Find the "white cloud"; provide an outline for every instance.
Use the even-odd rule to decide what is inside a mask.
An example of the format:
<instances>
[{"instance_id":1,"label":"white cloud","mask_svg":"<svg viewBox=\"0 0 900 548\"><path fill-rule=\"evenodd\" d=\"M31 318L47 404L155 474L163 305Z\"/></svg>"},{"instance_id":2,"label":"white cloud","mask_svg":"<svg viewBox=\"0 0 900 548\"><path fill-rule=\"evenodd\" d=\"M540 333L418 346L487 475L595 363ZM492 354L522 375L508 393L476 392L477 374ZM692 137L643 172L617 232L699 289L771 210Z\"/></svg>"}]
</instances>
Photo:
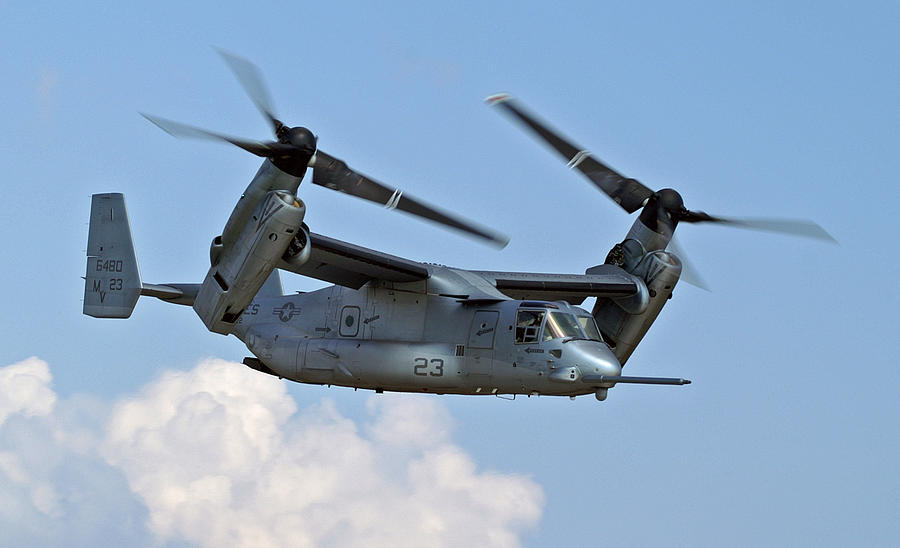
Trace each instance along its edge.
<instances>
[{"instance_id":1,"label":"white cloud","mask_svg":"<svg viewBox=\"0 0 900 548\"><path fill-rule=\"evenodd\" d=\"M399 446L409 448L430 448L449 440L452 421L445 408L435 404L433 399L423 399L419 397L391 397L390 399L380 398L372 398L368 400L367 407L370 413L378 416L378 420L369 426L369 435L375 441L388 446Z\"/></svg>"},{"instance_id":2,"label":"white cloud","mask_svg":"<svg viewBox=\"0 0 900 548\"><path fill-rule=\"evenodd\" d=\"M110 545L149 545L150 538L142 524L146 517L146 511L130 491L121 473L105 463L96 450L98 436L102 431L102 406L83 396L61 401L52 389L52 376L46 363L36 358L26 360L0 369L0 505L0 544L7 546Z\"/></svg>"},{"instance_id":3,"label":"white cloud","mask_svg":"<svg viewBox=\"0 0 900 548\"><path fill-rule=\"evenodd\" d=\"M53 516L61 523L82 516L117 514L117 523L141 521L139 526L119 527L116 538L147 545L152 539L208 546L277 546L362 545L441 546L465 544L517 546L522 533L537 524L543 507L543 491L535 482L521 476L482 471L467 453L451 441L452 419L435 398L386 394L369 400L370 420L358 423L341 415L328 399L300 410L282 382L234 363L209 359L188 372L168 372L136 394L108 408L108 413L71 411L86 404L71 399L55 406L47 365L37 360L28 371L41 381L31 388L32 399L18 398L7 413L39 417L0 426L0 476L17 485L11 498L0 486L0 525L16 524L15 515L27 506L34 516ZM45 430L46 445L35 448L8 440L11 428ZM93 471L89 481L77 481L66 473L72 460ZM41 452L56 453L56 465L31 467ZM0 383L0 398L14 401L7 392L12 383ZM146 514L134 509L135 494L146 509ZM103 498L90 492L104 486ZM131 497L132 507L122 501L123 493ZM82 538L93 539L92 532L84 532ZM18 364L0 370L2 376Z\"/></svg>"},{"instance_id":4,"label":"white cloud","mask_svg":"<svg viewBox=\"0 0 900 548\"><path fill-rule=\"evenodd\" d=\"M47 363L35 357L31 357L25 360L0 369L0 427L9 416L15 413L19 413L28 416L40 416L50 414L56 401L56 396L50 386L52 379L49 367Z\"/></svg>"},{"instance_id":5,"label":"white cloud","mask_svg":"<svg viewBox=\"0 0 900 548\"><path fill-rule=\"evenodd\" d=\"M163 538L180 538L208 546L399 545L405 546L474 543L503 546L516 545L520 530L537 522L542 506L542 489L526 478L479 472L469 456L449 441L449 417L433 400L393 395L378 398L370 407L375 417L364 436L354 422L341 416L327 400L295 416L296 404L286 391L284 383L229 362L211 359L187 373L168 373L136 397L119 404L113 412L105 453L110 463L121 468L150 511L152 529ZM400 468L380 465L400 447L410 453Z\"/></svg>"}]
</instances>

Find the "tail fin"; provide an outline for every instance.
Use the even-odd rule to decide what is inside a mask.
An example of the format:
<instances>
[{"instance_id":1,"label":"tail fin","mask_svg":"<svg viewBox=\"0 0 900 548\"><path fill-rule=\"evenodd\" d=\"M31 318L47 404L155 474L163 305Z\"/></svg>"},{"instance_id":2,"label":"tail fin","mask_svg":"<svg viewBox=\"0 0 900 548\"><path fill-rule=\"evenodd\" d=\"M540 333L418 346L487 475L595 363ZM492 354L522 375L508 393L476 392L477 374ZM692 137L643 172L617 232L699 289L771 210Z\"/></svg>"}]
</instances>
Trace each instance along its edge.
<instances>
[{"instance_id":1,"label":"tail fin","mask_svg":"<svg viewBox=\"0 0 900 548\"><path fill-rule=\"evenodd\" d=\"M106 193L92 195L90 224L88 241L83 313L90 316L105 318L129 318L141 292L142 286L123 194L119 193Z\"/></svg>"},{"instance_id":2,"label":"tail fin","mask_svg":"<svg viewBox=\"0 0 900 548\"><path fill-rule=\"evenodd\" d=\"M280 297L284 295L282 281L279 273L279 269L275 268L257 293L257 297Z\"/></svg>"}]
</instances>

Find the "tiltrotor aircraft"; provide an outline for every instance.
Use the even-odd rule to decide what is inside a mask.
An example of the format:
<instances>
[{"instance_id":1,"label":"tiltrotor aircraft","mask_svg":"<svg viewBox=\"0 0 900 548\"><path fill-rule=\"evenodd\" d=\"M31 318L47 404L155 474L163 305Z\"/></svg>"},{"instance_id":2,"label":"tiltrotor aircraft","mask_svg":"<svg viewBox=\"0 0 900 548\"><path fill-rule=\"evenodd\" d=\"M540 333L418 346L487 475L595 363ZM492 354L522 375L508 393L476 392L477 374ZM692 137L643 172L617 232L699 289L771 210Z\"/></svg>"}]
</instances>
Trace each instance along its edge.
<instances>
[{"instance_id":1,"label":"tiltrotor aircraft","mask_svg":"<svg viewBox=\"0 0 900 548\"><path fill-rule=\"evenodd\" d=\"M146 284L140 278L123 194L95 194L92 199L83 313L94 317L128 318L141 295L192 307L211 332L239 337L253 354L242 362L259 371L299 382L387 391L479 395L594 395L602 401L616 384L685 385L691 381L679 378L622 376L622 368L669 298L682 272L682 261L667 248L678 222L724 223L830 239L821 227L806 221L746 221L721 218L686 209L675 189L654 191L635 180L624 177L544 125L505 94L487 99L527 126L629 213L641 212L623 241L612 248L604 264L588 268L585 274L554 274L466 270L413 261L310 232L304 221L306 207L296 194L308 167L313 169L312 183L385 205L445 225L501 246L508 241L502 235L428 205L352 170L346 163L318 149L316 136L307 128L285 126L275 116L258 68L242 58L220 52L256 105L273 126L277 141L259 142L233 138L159 118L145 116L171 135L221 139L265 159L235 206L221 234L213 239L210 250L211 267L201 284ZM335 284L309 293L283 295L278 269ZM591 313L577 306L589 297L597 297Z\"/></svg>"}]
</instances>

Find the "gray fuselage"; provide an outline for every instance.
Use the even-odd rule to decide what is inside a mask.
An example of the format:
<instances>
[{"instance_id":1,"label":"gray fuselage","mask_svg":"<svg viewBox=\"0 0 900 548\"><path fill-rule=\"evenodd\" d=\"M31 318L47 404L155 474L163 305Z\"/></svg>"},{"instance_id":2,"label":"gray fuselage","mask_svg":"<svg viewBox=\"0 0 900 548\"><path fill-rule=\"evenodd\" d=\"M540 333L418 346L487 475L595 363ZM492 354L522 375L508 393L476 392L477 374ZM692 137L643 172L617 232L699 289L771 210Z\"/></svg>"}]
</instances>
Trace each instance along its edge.
<instances>
[{"instance_id":1,"label":"gray fuselage","mask_svg":"<svg viewBox=\"0 0 900 548\"><path fill-rule=\"evenodd\" d=\"M582 375L619 375L622 367L605 342L578 337L552 337L550 326L537 325L529 342L517 341L516 324L518 311L531 310L549 323L551 311L571 317L591 318L589 312L562 302L552 303L513 300L471 301L428 293L428 280L411 284L369 283L358 290L337 286L295 295L266 297L260 294L245 311L234 332L262 362L265 371L294 381L379 390L464 394L524 394L577 395L595 392L597 386L580 382Z\"/></svg>"}]
</instances>

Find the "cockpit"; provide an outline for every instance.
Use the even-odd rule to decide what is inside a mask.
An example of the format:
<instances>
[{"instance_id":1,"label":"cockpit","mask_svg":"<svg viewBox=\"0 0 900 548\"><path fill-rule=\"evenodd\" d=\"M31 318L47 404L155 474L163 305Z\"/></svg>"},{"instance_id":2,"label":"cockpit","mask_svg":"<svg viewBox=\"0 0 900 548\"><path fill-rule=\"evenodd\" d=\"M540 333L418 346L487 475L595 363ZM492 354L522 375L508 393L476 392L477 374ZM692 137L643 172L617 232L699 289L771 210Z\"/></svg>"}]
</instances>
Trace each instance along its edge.
<instances>
[{"instance_id":1,"label":"cockpit","mask_svg":"<svg viewBox=\"0 0 900 548\"><path fill-rule=\"evenodd\" d=\"M515 343L520 344L532 344L559 339L581 339L603 341L594 318L585 311L577 308L573 310L584 314L573 314L567 311L548 308L539 309L521 308L517 311L515 334Z\"/></svg>"}]
</instances>

